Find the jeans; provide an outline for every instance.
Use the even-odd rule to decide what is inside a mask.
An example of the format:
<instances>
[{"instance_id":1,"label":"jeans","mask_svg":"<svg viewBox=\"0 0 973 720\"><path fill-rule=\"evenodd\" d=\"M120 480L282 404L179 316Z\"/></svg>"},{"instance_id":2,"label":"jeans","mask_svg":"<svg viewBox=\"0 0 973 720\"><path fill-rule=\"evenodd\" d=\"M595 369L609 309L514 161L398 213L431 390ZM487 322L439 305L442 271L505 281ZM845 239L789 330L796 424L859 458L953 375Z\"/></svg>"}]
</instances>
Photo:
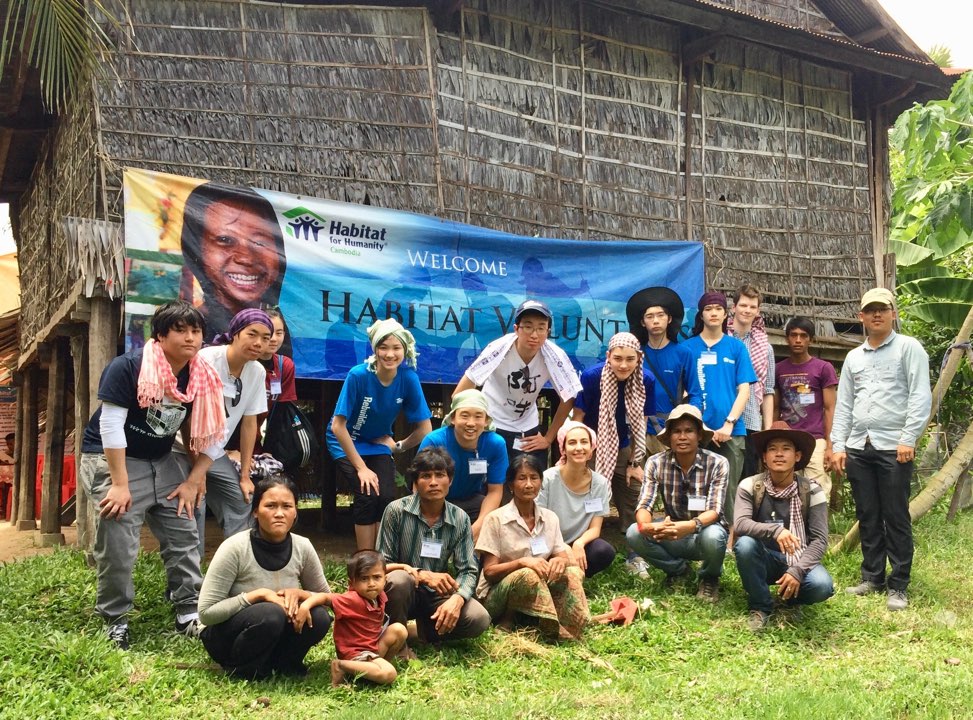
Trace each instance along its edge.
<instances>
[{"instance_id":1,"label":"jeans","mask_svg":"<svg viewBox=\"0 0 973 720\"><path fill-rule=\"evenodd\" d=\"M877 451L869 442L863 450L847 449L846 469L855 503L856 517L859 522L863 560L861 566L861 579L878 585L886 585L886 559L891 567L886 586L895 590L906 590L909 584L914 551L909 503L910 485L913 472L913 462L898 463L895 450Z\"/></svg>"},{"instance_id":2,"label":"jeans","mask_svg":"<svg viewBox=\"0 0 973 720\"><path fill-rule=\"evenodd\" d=\"M772 612L773 606L769 585L774 584L789 568L783 553L768 547L761 541L749 536L738 536L735 541L734 550L737 565L742 584L748 597L748 609L759 610L768 614ZM794 605L809 605L824 601L833 595L834 590L831 576L825 568L819 564L806 573L796 598L787 603Z\"/></svg>"},{"instance_id":3,"label":"jeans","mask_svg":"<svg viewBox=\"0 0 973 720\"><path fill-rule=\"evenodd\" d=\"M721 577L728 536L727 530L721 525L715 523L704 527L701 531L677 540L659 542L640 533L637 524L631 524L626 533L626 540L630 548L637 553L653 566L662 570L668 575L675 575L683 573L687 567L686 560L700 560L701 564L698 573L699 579Z\"/></svg>"},{"instance_id":4,"label":"jeans","mask_svg":"<svg viewBox=\"0 0 973 720\"><path fill-rule=\"evenodd\" d=\"M179 614L195 613L201 581L196 522L183 515L177 515L178 498L166 499L185 479L184 468L170 453L156 460L142 460L126 456L125 461L131 496L131 505L128 511L116 519L103 518L97 513L95 517L95 541L93 551L97 575L96 611L110 624L125 619L134 605L134 585L133 572L140 545L140 532L144 521L159 541L172 603ZM78 476L95 509L104 498L112 484L107 461L103 454L82 453Z\"/></svg>"}]
</instances>

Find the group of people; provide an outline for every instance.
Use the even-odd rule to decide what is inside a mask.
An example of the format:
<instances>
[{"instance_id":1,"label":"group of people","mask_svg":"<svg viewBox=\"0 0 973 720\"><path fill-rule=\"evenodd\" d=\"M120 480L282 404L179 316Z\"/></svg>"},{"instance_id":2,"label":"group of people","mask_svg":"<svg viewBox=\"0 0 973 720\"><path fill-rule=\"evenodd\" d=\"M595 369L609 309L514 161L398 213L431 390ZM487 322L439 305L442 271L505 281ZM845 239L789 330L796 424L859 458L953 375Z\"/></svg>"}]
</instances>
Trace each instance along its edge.
<instances>
[{"instance_id":1,"label":"group of people","mask_svg":"<svg viewBox=\"0 0 973 720\"><path fill-rule=\"evenodd\" d=\"M865 342L849 354L839 381L832 365L809 355L815 327L807 318L792 318L784 328L790 356L776 365L754 288L745 285L736 294L732 319L725 296L709 291L700 298L692 336L680 343L683 301L668 288L648 288L633 296L626 307L631 330L611 337L604 362L577 374L566 354L548 337L553 317L545 303L531 298L517 308L512 332L488 344L458 382L448 414L435 431L416 371L419 353L413 335L396 320L379 320L367 330L373 354L347 375L325 437L337 472L354 494L352 513L358 550L349 562L349 592L332 593L311 542L291 531L297 516L297 490L287 477L254 471L259 425L271 401L293 398L294 363L277 352L285 338L283 319L249 307L237 313L210 347L201 350L204 320L193 305L178 300L157 309L145 347L117 358L104 370L99 389L100 406L85 429L79 478L99 510L94 551L98 576L97 610L106 620L110 639L128 648L133 568L143 521L159 539L177 631L196 637L227 671L246 677L305 673L304 656L333 623L337 655L330 672L335 684L355 675L386 684L395 678L392 656L411 657L410 643L475 637L492 623L503 629L526 620L552 641L578 639L590 617L583 581L613 564L617 551L601 534L614 503L626 541L625 569L644 579L657 567L671 588L686 582L696 561L697 597L716 602L727 549L733 548L755 632L765 628L776 605L798 607L828 599L833 580L820 563L827 546L829 471L848 472L862 534L862 582L849 593L886 592L889 610L906 608L912 553L908 499L914 449L930 407L928 359L917 341L894 332L895 299L887 289L872 289L860 300ZM202 578L202 516L208 503L227 537ZM549 381L561 400L549 425L542 426L536 399ZM395 454L419 448L405 475L410 494L396 497ZM397 441L393 425L401 412L410 426ZM549 467L549 448L557 445L558 461Z\"/></svg>"}]
</instances>

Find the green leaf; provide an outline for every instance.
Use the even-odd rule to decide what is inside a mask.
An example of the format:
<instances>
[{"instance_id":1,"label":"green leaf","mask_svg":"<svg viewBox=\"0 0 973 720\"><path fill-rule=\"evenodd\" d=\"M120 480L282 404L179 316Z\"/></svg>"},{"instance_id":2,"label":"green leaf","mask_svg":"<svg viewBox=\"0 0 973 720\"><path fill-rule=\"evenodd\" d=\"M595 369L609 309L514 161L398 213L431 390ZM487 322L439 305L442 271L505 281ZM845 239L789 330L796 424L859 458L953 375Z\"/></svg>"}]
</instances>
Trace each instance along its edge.
<instances>
[{"instance_id":1,"label":"green leaf","mask_svg":"<svg viewBox=\"0 0 973 720\"><path fill-rule=\"evenodd\" d=\"M956 302L930 302L921 303L907 307L902 310L907 315L944 327L956 330L960 328L968 315L971 308L971 304Z\"/></svg>"},{"instance_id":2,"label":"green leaf","mask_svg":"<svg viewBox=\"0 0 973 720\"><path fill-rule=\"evenodd\" d=\"M897 266L906 267L914 266L934 257L934 252L928 248L922 247L916 244L889 239L889 251L895 254Z\"/></svg>"},{"instance_id":3,"label":"green leaf","mask_svg":"<svg viewBox=\"0 0 973 720\"><path fill-rule=\"evenodd\" d=\"M897 290L926 298L937 298L960 303L973 304L973 279L950 277L930 277L902 283L897 286Z\"/></svg>"}]
</instances>

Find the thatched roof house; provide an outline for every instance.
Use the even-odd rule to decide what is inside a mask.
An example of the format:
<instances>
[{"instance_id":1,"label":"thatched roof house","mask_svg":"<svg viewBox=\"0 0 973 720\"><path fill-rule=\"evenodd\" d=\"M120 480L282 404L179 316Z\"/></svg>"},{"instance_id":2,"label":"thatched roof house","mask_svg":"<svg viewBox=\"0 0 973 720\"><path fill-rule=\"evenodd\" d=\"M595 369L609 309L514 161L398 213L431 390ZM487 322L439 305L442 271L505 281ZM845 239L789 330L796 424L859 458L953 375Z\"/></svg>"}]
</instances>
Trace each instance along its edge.
<instances>
[{"instance_id":1,"label":"thatched roof house","mask_svg":"<svg viewBox=\"0 0 973 720\"><path fill-rule=\"evenodd\" d=\"M835 334L854 321L857 297L886 274L887 127L903 106L947 92L944 76L873 0L389 0L383 3L262 3L255 0L119 0L125 21L107 82L92 82L55 122L41 111L31 73L9 72L0 79L0 200L12 201L22 280L21 368L37 363L39 349L70 327L86 328L86 296L99 294L93 275L111 279L84 238L101 237L110 247L122 217L121 168L135 166L229 183L409 210L523 234L572 238L697 239L706 243L708 285L729 290L746 279L766 290L771 323L797 311L815 318L821 335ZM64 217L81 218L65 230Z\"/></svg>"}]
</instances>

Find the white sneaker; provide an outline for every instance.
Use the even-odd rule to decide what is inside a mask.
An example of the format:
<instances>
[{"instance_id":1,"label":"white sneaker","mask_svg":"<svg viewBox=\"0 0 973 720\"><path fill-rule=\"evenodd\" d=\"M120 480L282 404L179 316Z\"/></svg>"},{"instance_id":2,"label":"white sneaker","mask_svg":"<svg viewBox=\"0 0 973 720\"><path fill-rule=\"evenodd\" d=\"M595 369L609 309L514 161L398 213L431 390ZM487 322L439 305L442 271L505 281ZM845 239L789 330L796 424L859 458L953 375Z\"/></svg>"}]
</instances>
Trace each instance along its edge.
<instances>
[{"instance_id":1,"label":"white sneaker","mask_svg":"<svg viewBox=\"0 0 973 720\"><path fill-rule=\"evenodd\" d=\"M648 565L644 559L640 557L636 557L626 562L625 567L628 572L644 580L649 580L649 569Z\"/></svg>"}]
</instances>

